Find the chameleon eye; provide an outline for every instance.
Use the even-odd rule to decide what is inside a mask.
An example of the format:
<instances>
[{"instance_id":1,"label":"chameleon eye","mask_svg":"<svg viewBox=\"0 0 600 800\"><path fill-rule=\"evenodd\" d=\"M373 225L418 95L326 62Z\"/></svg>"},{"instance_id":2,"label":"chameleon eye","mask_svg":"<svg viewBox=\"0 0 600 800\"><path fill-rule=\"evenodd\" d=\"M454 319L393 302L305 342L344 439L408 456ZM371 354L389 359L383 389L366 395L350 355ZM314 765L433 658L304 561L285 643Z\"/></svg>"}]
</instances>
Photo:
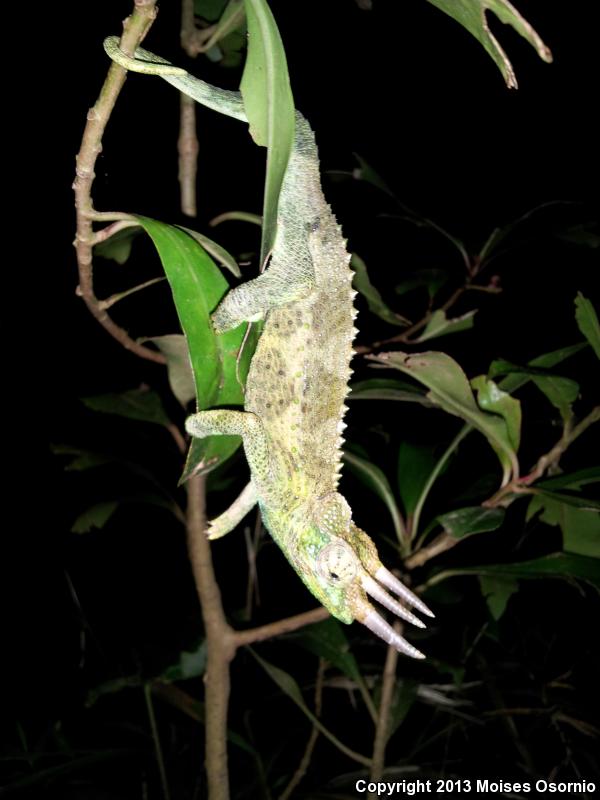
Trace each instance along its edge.
<instances>
[{"instance_id":1,"label":"chameleon eye","mask_svg":"<svg viewBox=\"0 0 600 800\"><path fill-rule=\"evenodd\" d=\"M357 569L357 564L355 556L348 548L341 544L334 543L326 546L319 553L317 557L317 568L321 577L337 586L344 586L350 582L356 575Z\"/></svg>"}]
</instances>

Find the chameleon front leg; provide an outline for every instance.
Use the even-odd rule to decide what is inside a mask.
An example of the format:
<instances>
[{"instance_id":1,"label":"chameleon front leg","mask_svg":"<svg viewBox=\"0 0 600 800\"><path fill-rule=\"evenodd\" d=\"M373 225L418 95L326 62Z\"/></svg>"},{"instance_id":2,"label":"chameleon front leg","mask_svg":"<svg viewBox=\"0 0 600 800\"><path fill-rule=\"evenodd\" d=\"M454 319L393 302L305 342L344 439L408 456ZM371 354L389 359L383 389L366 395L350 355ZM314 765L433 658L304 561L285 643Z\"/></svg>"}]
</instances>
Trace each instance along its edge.
<instances>
[{"instance_id":1,"label":"chameleon front leg","mask_svg":"<svg viewBox=\"0 0 600 800\"><path fill-rule=\"evenodd\" d=\"M222 537L235 528L252 508L256 505L258 498L255 486L251 480L229 508L216 518L209 522L207 536L211 541Z\"/></svg>"},{"instance_id":2,"label":"chameleon front leg","mask_svg":"<svg viewBox=\"0 0 600 800\"><path fill-rule=\"evenodd\" d=\"M261 421L258 416L251 412L237 411L226 409L214 409L199 412L188 417L185 423L186 431L191 435L197 438L202 438L213 435L238 435L242 436L245 453L252 473L253 481L258 481L261 497L263 486L267 492L271 474L268 441Z\"/></svg>"},{"instance_id":3,"label":"chameleon front leg","mask_svg":"<svg viewBox=\"0 0 600 800\"><path fill-rule=\"evenodd\" d=\"M308 276L300 276L295 280L272 264L265 273L231 290L217 308L212 316L213 326L218 334L236 327L244 321L254 321L263 317L265 313L276 307L308 297L314 291L314 280Z\"/></svg>"}]
</instances>

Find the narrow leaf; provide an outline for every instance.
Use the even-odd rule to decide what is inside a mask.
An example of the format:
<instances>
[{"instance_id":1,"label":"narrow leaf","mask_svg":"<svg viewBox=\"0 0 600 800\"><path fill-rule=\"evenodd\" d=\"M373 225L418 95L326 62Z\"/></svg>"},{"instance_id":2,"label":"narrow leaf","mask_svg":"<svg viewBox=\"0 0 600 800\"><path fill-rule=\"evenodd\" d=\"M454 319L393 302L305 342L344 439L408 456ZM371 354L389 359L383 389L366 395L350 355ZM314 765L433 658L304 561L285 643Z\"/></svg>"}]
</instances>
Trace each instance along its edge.
<instances>
[{"instance_id":1,"label":"narrow leaf","mask_svg":"<svg viewBox=\"0 0 600 800\"><path fill-rule=\"evenodd\" d=\"M388 481L381 469L369 461L345 449L343 456L345 462L353 473L357 475L362 481L366 485L383 500L390 514L398 540L402 541L405 534L403 522L394 496Z\"/></svg>"},{"instance_id":2,"label":"narrow leaf","mask_svg":"<svg viewBox=\"0 0 600 800\"><path fill-rule=\"evenodd\" d=\"M487 11L492 11L500 21L511 26L520 35L534 47L541 59L548 63L552 61L552 54L536 32L532 27L507 0L430 0L428 1L457 21L477 39L494 61L500 70L508 87L517 89L517 82L513 67L505 52L490 30L486 16Z\"/></svg>"},{"instance_id":3,"label":"narrow leaf","mask_svg":"<svg viewBox=\"0 0 600 800\"><path fill-rule=\"evenodd\" d=\"M348 399L353 400L388 400L406 402L414 402L430 407L434 404L423 392L413 385L407 382L388 379L369 379L351 384Z\"/></svg>"},{"instance_id":4,"label":"narrow leaf","mask_svg":"<svg viewBox=\"0 0 600 800\"><path fill-rule=\"evenodd\" d=\"M588 511L600 511L600 501L590 498L585 498L578 494L572 494L565 492L550 491L546 489L535 487L536 493L542 495L546 498L578 508Z\"/></svg>"},{"instance_id":5,"label":"narrow leaf","mask_svg":"<svg viewBox=\"0 0 600 800\"><path fill-rule=\"evenodd\" d=\"M441 309L434 311L422 334L417 338L412 341L419 343L437 337L467 330L472 328L474 324L474 316L477 312L477 310L470 311L458 317L448 319L446 313Z\"/></svg>"},{"instance_id":6,"label":"narrow leaf","mask_svg":"<svg viewBox=\"0 0 600 800\"><path fill-rule=\"evenodd\" d=\"M600 481L600 466L596 466L582 469L572 473L568 473L555 476L536 483L536 487L552 490L563 488L579 489L581 486Z\"/></svg>"},{"instance_id":7,"label":"narrow leaf","mask_svg":"<svg viewBox=\"0 0 600 800\"><path fill-rule=\"evenodd\" d=\"M126 264L131 254L132 247L135 237L139 235L141 231L137 227L131 226L118 231L107 239L94 246L94 254L108 260L113 260L120 265Z\"/></svg>"},{"instance_id":8,"label":"narrow leaf","mask_svg":"<svg viewBox=\"0 0 600 800\"><path fill-rule=\"evenodd\" d=\"M380 318L393 325L405 327L410 324L409 320L394 312L386 305L380 293L373 285L370 280L365 262L356 254L352 254L350 265L354 271L353 286L358 291L364 296L371 311Z\"/></svg>"},{"instance_id":9,"label":"narrow leaf","mask_svg":"<svg viewBox=\"0 0 600 800\"><path fill-rule=\"evenodd\" d=\"M527 512L527 519L531 519L537 513L541 511L540 518L542 522L552 526L559 526L563 536L563 549L568 552L600 559L600 520L600 515L569 505L545 495L535 495L530 502Z\"/></svg>"},{"instance_id":10,"label":"narrow leaf","mask_svg":"<svg viewBox=\"0 0 600 800\"><path fill-rule=\"evenodd\" d=\"M350 650L350 646L339 622L332 617L322 621L306 627L298 633L292 635L293 640L314 654L325 659L347 676L358 683L363 681L357 661Z\"/></svg>"},{"instance_id":11,"label":"narrow leaf","mask_svg":"<svg viewBox=\"0 0 600 800\"><path fill-rule=\"evenodd\" d=\"M218 262L229 270L235 277L241 277L241 273L238 264L231 254L223 247L208 237L194 230L181 226L176 226L184 231L201 244L204 249Z\"/></svg>"},{"instance_id":12,"label":"narrow leaf","mask_svg":"<svg viewBox=\"0 0 600 800\"><path fill-rule=\"evenodd\" d=\"M578 344L558 349L537 357L528 362L528 367L550 369L565 360L576 354L586 347L586 343L578 343ZM507 392L512 393L522 386L529 382L532 376L525 374L510 374L499 383L499 389ZM489 377L496 377L491 372Z\"/></svg>"},{"instance_id":13,"label":"narrow leaf","mask_svg":"<svg viewBox=\"0 0 600 800\"><path fill-rule=\"evenodd\" d=\"M586 338L594 350L598 358L600 358L600 326L597 314L590 300L584 297L581 292L578 292L575 302L576 310L575 314L577 323L581 332Z\"/></svg>"},{"instance_id":14,"label":"narrow leaf","mask_svg":"<svg viewBox=\"0 0 600 800\"><path fill-rule=\"evenodd\" d=\"M528 579L555 578L580 580L595 586L600 589L600 572L598 559L569 553L560 553L550 554L527 562L474 566L441 571L428 580L426 586L432 586L451 577L468 574L499 576Z\"/></svg>"},{"instance_id":15,"label":"narrow leaf","mask_svg":"<svg viewBox=\"0 0 600 800\"><path fill-rule=\"evenodd\" d=\"M398 453L398 489L406 515L410 516L414 512L424 487L438 460L435 454L435 447L419 446L406 442L401 442Z\"/></svg>"},{"instance_id":16,"label":"narrow leaf","mask_svg":"<svg viewBox=\"0 0 600 800\"><path fill-rule=\"evenodd\" d=\"M284 48L273 16L265 0L245 0L249 39L247 58L240 87L250 127L251 134L256 143L268 148L263 210L263 232L260 262L264 265L275 241L278 202L283 178L293 145L295 121L294 103L290 85Z\"/></svg>"},{"instance_id":17,"label":"narrow leaf","mask_svg":"<svg viewBox=\"0 0 600 800\"><path fill-rule=\"evenodd\" d=\"M503 483L508 482L511 472L516 472L518 468L515 452L509 436L505 420L497 416L484 412L478 407L465 374L457 363L446 354L433 351L409 355L399 351L369 356L370 359L399 370L413 377L430 389L428 396L434 403L447 412L460 417L484 434L500 459L504 470Z\"/></svg>"},{"instance_id":18,"label":"narrow leaf","mask_svg":"<svg viewBox=\"0 0 600 800\"><path fill-rule=\"evenodd\" d=\"M503 418L506 424L509 441L514 451L518 451L520 442L521 424L521 405L519 401L500 389L494 381L486 379L484 375L471 380L471 384L477 391L477 402L484 411L497 414Z\"/></svg>"},{"instance_id":19,"label":"narrow leaf","mask_svg":"<svg viewBox=\"0 0 600 800\"><path fill-rule=\"evenodd\" d=\"M505 611L508 601L512 595L518 591L519 586L517 580L505 577L481 575L479 580L481 591L485 599L492 618L497 621L501 618Z\"/></svg>"},{"instance_id":20,"label":"narrow leaf","mask_svg":"<svg viewBox=\"0 0 600 800\"><path fill-rule=\"evenodd\" d=\"M196 396L195 380L187 343L185 336L178 334L171 334L163 336L149 337L143 341L152 341L167 359L167 369L170 388L180 404L184 407Z\"/></svg>"},{"instance_id":21,"label":"narrow leaf","mask_svg":"<svg viewBox=\"0 0 600 800\"><path fill-rule=\"evenodd\" d=\"M451 537L461 539L471 535L495 530L501 526L505 516L505 510L501 508L484 508L480 506L474 506L456 510L437 517L438 522Z\"/></svg>"},{"instance_id":22,"label":"narrow leaf","mask_svg":"<svg viewBox=\"0 0 600 800\"><path fill-rule=\"evenodd\" d=\"M277 667L258 656L250 647L250 652L265 671L285 695L291 699L319 731L337 748L343 753L354 760L366 766L370 766L370 760L364 756L351 750L347 747L327 728L323 724L308 708L305 703L300 689L294 678L286 672Z\"/></svg>"},{"instance_id":23,"label":"narrow leaf","mask_svg":"<svg viewBox=\"0 0 600 800\"><path fill-rule=\"evenodd\" d=\"M448 282L450 276L447 271L439 269L432 268L430 269L422 269L408 274L400 283L395 286L395 294L402 295L419 288L426 288L431 301L440 289Z\"/></svg>"},{"instance_id":24,"label":"narrow leaf","mask_svg":"<svg viewBox=\"0 0 600 800\"><path fill-rule=\"evenodd\" d=\"M242 405L244 396L243 387L251 357L256 344L256 328L252 328L239 362L239 374L242 385L237 380L236 361L246 331L244 325L217 337L212 326L210 316L228 289L227 281L202 246L182 229L139 216L140 223L150 236L157 250L170 285L179 319L187 341L194 377L198 409L202 410L213 406ZM231 456L241 443L241 437L213 437L192 440L182 480L195 473L205 473Z\"/></svg>"},{"instance_id":25,"label":"narrow leaf","mask_svg":"<svg viewBox=\"0 0 600 800\"><path fill-rule=\"evenodd\" d=\"M171 424L162 403L160 396L155 391L144 389L137 389L119 393L108 393L92 397L82 398L82 402L90 409L98 412L112 414L135 420L166 426Z\"/></svg>"},{"instance_id":26,"label":"narrow leaf","mask_svg":"<svg viewBox=\"0 0 600 800\"><path fill-rule=\"evenodd\" d=\"M77 517L72 526L71 531L78 534L88 533L94 528L99 529L103 528L108 521L113 515L119 504L117 501L108 501L95 504Z\"/></svg>"}]
</instances>

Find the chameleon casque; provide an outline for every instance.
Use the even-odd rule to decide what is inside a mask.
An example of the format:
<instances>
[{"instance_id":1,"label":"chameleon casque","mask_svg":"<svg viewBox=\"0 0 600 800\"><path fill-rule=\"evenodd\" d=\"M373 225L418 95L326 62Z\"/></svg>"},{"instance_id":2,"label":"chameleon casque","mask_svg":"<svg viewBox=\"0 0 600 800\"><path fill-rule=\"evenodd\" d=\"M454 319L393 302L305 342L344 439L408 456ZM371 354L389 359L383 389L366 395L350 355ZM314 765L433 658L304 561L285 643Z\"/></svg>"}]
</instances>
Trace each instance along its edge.
<instances>
[{"instance_id":1,"label":"chameleon casque","mask_svg":"<svg viewBox=\"0 0 600 800\"><path fill-rule=\"evenodd\" d=\"M371 538L353 523L350 506L337 490L341 465L341 445L355 332L351 261L341 231L321 191L318 155L313 132L304 117L296 112L294 144L281 187L274 244L268 268L258 277L230 290L211 317L217 334L252 320L265 319L264 327L251 362L246 385L245 410L215 409L198 412L187 419L185 428L194 437L241 434L252 479L230 508L210 523L208 534L212 540L227 534L258 503L265 526L309 590L332 615L346 624L356 619L402 653L417 658L425 657L386 622L369 600L369 596L400 617L422 628L424 623L406 608L411 605L426 615L434 616L424 603L381 564ZM133 59L121 53L116 36L108 38L103 46L111 58L129 70L158 75L199 103L219 112L247 123L241 94L215 88L139 47ZM400 603L385 588L399 596Z\"/></svg>"}]
</instances>

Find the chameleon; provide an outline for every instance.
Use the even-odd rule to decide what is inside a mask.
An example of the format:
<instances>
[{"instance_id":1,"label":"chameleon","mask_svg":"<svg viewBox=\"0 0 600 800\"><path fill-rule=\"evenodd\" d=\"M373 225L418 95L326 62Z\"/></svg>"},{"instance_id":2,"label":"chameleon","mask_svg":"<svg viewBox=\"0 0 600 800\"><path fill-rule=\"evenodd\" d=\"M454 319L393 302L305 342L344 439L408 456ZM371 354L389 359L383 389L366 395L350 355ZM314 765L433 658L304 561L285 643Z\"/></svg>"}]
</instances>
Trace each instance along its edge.
<instances>
[{"instance_id":1,"label":"chameleon","mask_svg":"<svg viewBox=\"0 0 600 800\"><path fill-rule=\"evenodd\" d=\"M250 364L246 384L244 411L218 408L197 412L186 419L186 431L193 437L240 434L252 478L230 508L208 524L208 537L214 541L231 531L257 503L265 526L305 585L332 616L347 624L357 620L402 654L420 659L426 657L391 626L370 601L374 600L404 620L422 628L426 626L408 607L433 618L433 612L382 564L372 539L354 523L349 503L338 491L342 458L344 423L357 311L354 306L353 274L343 234L322 192L318 154L313 131L304 117L296 110L294 141L279 195L275 237L267 268L257 277L230 290L211 315L217 335L248 321L264 320L264 326ZM129 70L158 75L202 105L243 122L248 122L241 94L214 87L140 47L132 58L120 51L117 37L109 37L103 45L110 58Z\"/></svg>"}]
</instances>

